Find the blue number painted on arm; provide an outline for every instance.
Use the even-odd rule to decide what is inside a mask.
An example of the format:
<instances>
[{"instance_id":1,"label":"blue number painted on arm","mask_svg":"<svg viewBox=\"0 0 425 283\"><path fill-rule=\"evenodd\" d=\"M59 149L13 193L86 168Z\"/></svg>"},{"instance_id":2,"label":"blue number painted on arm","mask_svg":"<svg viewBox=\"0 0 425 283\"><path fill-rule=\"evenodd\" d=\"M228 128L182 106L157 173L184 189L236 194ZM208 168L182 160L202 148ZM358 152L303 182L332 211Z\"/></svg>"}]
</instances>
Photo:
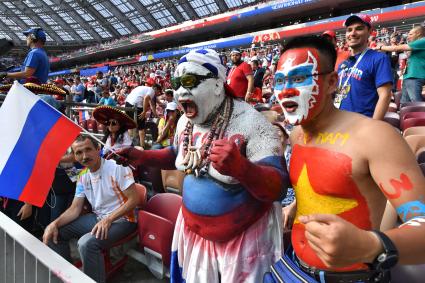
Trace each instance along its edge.
<instances>
[{"instance_id":1,"label":"blue number painted on arm","mask_svg":"<svg viewBox=\"0 0 425 283\"><path fill-rule=\"evenodd\" d=\"M414 201L411 201L404 204L398 207L396 210L398 214L404 222L405 222L410 219L417 216L425 216L425 204L422 202L418 200Z\"/></svg>"}]
</instances>

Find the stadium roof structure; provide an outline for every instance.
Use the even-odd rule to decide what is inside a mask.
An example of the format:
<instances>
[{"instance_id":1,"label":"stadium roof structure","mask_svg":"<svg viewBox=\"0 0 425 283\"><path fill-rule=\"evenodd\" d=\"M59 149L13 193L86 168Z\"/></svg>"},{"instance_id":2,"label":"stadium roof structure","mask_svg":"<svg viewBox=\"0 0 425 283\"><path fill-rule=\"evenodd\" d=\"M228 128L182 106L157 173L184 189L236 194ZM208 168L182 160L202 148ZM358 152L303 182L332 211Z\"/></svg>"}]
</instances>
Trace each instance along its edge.
<instances>
[{"instance_id":1,"label":"stadium roof structure","mask_svg":"<svg viewBox=\"0 0 425 283\"><path fill-rule=\"evenodd\" d=\"M257 4L260 0L7 0L0 2L0 37L13 41L16 46L25 45L25 37L21 32L33 27L42 27L47 33L47 45L80 46L108 41L126 36L139 34L175 25L190 20L195 20L236 9Z\"/></svg>"}]
</instances>

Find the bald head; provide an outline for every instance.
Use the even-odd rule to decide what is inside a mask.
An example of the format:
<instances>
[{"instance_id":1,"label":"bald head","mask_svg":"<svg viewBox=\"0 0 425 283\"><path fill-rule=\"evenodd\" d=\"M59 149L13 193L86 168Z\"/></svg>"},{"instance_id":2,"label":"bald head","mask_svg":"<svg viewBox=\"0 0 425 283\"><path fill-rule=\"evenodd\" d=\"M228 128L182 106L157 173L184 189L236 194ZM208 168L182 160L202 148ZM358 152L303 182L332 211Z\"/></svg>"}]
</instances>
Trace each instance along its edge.
<instances>
[{"instance_id":1,"label":"bald head","mask_svg":"<svg viewBox=\"0 0 425 283\"><path fill-rule=\"evenodd\" d=\"M413 28L409 31L407 38L409 43L417 40L423 37L424 37L424 28L421 26L417 26Z\"/></svg>"}]
</instances>

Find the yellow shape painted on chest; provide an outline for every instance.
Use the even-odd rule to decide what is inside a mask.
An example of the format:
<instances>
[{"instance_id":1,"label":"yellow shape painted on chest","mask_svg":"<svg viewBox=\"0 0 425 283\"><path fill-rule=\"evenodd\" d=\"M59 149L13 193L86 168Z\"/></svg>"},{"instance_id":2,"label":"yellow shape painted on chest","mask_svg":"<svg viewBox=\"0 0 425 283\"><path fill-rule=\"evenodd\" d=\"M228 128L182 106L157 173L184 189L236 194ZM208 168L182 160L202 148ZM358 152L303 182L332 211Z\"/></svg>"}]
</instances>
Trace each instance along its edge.
<instances>
[{"instance_id":1,"label":"yellow shape painted on chest","mask_svg":"<svg viewBox=\"0 0 425 283\"><path fill-rule=\"evenodd\" d=\"M337 215L349 210L359 205L358 204L357 200L336 197L323 195L317 193L313 190L312 186L308 177L307 168L305 163L298 179L297 183L294 187L296 195L297 206L297 210L294 223L299 223L298 217L303 215L318 214L332 214Z\"/></svg>"}]
</instances>

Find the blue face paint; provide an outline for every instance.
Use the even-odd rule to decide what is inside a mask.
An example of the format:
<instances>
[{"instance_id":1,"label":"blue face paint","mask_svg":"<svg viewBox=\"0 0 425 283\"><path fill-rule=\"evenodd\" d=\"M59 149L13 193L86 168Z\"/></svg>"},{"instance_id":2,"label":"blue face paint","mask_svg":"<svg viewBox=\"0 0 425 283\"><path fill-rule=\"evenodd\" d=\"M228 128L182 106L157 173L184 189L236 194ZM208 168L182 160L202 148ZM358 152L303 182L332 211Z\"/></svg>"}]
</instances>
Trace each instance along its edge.
<instances>
[{"instance_id":1,"label":"blue face paint","mask_svg":"<svg viewBox=\"0 0 425 283\"><path fill-rule=\"evenodd\" d=\"M274 89L277 90L282 90L285 88L294 88L306 86L309 86L313 84L313 75L312 73L313 69L313 65L303 66L297 67L288 72L288 75L286 76L282 73L276 73L274 83L275 84Z\"/></svg>"},{"instance_id":2,"label":"blue face paint","mask_svg":"<svg viewBox=\"0 0 425 283\"><path fill-rule=\"evenodd\" d=\"M396 210L401 219L405 222L411 219L412 218L419 216L425 216L425 204L422 202L417 200L415 201L408 202L398 207Z\"/></svg>"}]
</instances>

